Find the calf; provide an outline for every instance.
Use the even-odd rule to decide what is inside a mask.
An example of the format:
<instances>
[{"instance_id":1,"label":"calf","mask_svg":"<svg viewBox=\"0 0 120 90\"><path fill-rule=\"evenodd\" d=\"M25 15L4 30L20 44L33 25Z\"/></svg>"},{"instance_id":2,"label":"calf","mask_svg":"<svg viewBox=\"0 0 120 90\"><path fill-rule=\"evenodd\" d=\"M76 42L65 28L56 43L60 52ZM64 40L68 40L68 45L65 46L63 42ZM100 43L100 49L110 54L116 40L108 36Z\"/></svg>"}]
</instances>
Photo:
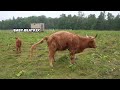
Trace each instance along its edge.
<instances>
[{"instance_id":1,"label":"calf","mask_svg":"<svg viewBox=\"0 0 120 90\"><path fill-rule=\"evenodd\" d=\"M37 45L43 43L44 39L46 41L48 46L49 52L49 56L50 66L53 67L53 62L55 61L54 56L57 50L58 51L62 51L68 49L70 53L71 64L74 64L75 60L75 54L78 53L82 52L84 49L89 48L96 48L95 39L97 36L97 34L95 37L89 36L83 37L76 34L71 33L66 31L61 31L54 33L51 35L47 37L45 37L41 40L35 44L33 45L32 46L30 50L31 50L31 57L33 52L33 51L36 47Z\"/></svg>"},{"instance_id":2,"label":"calf","mask_svg":"<svg viewBox=\"0 0 120 90\"><path fill-rule=\"evenodd\" d=\"M21 52L21 48L22 42L18 37L14 38L16 39L16 53L20 53Z\"/></svg>"}]
</instances>

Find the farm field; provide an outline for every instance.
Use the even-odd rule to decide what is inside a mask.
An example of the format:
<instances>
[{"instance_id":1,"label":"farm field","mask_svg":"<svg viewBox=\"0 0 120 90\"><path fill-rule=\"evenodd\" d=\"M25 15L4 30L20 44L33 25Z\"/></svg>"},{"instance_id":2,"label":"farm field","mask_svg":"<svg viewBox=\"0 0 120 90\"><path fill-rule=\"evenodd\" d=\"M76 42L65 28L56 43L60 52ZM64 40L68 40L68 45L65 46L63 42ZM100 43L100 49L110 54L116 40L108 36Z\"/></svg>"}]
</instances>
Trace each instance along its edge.
<instances>
[{"instance_id":1,"label":"farm field","mask_svg":"<svg viewBox=\"0 0 120 90\"><path fill-rule=\"evenodd\" d=\"M48 36L53 33L58 31L60 30L46 30L43 32L33 32L35 33L29 32L16 32L16 33L11 30L0 30L0 79L120 79L120 31L105 31L85 30L65 30L67 31L75 33L79 35L85 36L86 34L89 36L94 36L98 33L98 37L96 38L96 42L97 48L95 49L85 49L83 53L76 54L76 60L75 58L76 63L73 65L70 64L69 50L61 51L60 51L55 54L55 58L56 62L54 63L54 67L50 67L49 65L48 54L48 49L46 41L42 44L38 45L35 51L34 52L34 56L30 60L29 57L30 52L29 52L31 45L32 45L40 40L45 36ZM15 49L16 51L15 44L15 37L17 37L21 38L23 42L22 45L22 51L20 54L16 54Z\"/></svg>"}]
</instances>

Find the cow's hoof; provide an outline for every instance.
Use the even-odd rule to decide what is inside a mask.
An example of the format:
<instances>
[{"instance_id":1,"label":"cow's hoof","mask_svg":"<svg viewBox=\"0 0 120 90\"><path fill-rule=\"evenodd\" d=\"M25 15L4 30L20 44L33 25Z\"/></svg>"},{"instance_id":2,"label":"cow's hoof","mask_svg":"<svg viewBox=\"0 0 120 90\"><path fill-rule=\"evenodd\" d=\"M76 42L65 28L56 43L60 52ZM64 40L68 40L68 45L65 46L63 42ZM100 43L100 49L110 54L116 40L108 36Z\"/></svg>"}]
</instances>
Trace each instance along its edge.
<instances>
[{"instance_id":1,"label":"cow's hoof","mask_svg":"<svg viewBox=\"0 0 120 90\"><path fill-rule=\"evenodd\" d=\"M50 67L53 67L53 64L50 64Z\"/></svg>"}]
</instances>

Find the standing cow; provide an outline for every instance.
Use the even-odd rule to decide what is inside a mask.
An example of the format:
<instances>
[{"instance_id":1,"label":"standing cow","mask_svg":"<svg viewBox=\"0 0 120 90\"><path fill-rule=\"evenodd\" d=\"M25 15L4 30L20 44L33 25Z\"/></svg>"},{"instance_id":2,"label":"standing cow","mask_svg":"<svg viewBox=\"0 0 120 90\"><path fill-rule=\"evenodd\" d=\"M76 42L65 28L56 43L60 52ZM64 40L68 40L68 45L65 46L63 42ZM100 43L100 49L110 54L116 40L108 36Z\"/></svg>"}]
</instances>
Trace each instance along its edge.
<instances>
[{"instance_id":1,"label":"standing cow","mask_svg":"<svg viewBox=\"0 0 120 90\"><path fill-rule=\"evenodd\" d=\"M48 46L49 52L49 56L50 66L53 67L53 62L55 61L54 56L57 50L58 51L62 51L67 49L71 52L70 53L71 64L74 64L75 60L75 54L78 53L82 52L84 49L89 48L96 48L95 39L97 36L97 34L95 37L89 36L83 37L66 31L60 31L55 33L54 33L51 35L47 37L45 37L40 41L33 45L32 46L30 50L31 50L31 55L29 56L32 56L33 51L36 47L37 45L43 43L44 40L46 40Z\"/></svg>"},{"instance_id":2,"label":"standing cow","mask_svg":"<svg viewBox=\"0 0 120 90\"><path fill-rule=\"evenodd\" d=\"M16 39L16 53L20 53L21 52L21 48L22 42L18 37L14 38Z\"/></svg>"}]
</instances>

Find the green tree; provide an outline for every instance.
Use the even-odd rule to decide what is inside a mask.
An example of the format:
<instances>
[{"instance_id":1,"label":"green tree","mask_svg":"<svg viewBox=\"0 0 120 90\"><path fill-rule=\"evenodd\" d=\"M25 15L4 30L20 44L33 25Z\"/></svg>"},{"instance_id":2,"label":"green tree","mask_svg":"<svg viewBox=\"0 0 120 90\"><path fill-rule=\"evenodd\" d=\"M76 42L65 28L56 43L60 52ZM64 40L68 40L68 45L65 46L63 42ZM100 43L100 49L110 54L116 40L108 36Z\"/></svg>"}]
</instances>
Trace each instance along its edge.
<instances>
[{"instance_id":1,"label":"green tree","mask_svg":"<svg viewBox=\"0 0 120 90\"><path fill-rule=\"evenodd\" d=\"M86 24L86 29L91 30L95 29L96 23L96 18L95 14L92 14L88 15L88 16Z\"/></svg>"},{"instance_id":2,"label":"green tree","mask_svg":"<svg viewBox=\"0 0 120 90\"><path fill-rule=\"evenodd\" d=\"M119 14L115 17L114 21L115 25L114 23L114 29L116 30L120 30L120 15Z\"/></svg>"},{"instance_id":3,"label":"green tree","mask_svg":"<svg viewBox=\"0 0 120 90\"><path fill-rule=\"evenodd\" d=\"M100 30L104 30L106 25L105 16L105 12L100 12L100 15L98 16L96 24L95 29Z\"/></svg>"},{"instance_id":4,"label":"green tree","mask_svg":"<svg viewBox=\"0 0 120 90\"><path fill-rule=\"evenodd\" d=\"M107 16L107 26L106 24L107 30L111 30L114 29L114 16L110 13L108 13Z\"/></svg>"}]
</instances>

